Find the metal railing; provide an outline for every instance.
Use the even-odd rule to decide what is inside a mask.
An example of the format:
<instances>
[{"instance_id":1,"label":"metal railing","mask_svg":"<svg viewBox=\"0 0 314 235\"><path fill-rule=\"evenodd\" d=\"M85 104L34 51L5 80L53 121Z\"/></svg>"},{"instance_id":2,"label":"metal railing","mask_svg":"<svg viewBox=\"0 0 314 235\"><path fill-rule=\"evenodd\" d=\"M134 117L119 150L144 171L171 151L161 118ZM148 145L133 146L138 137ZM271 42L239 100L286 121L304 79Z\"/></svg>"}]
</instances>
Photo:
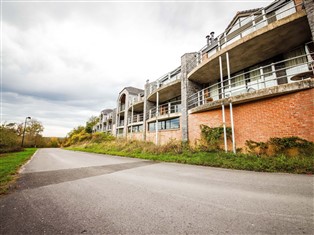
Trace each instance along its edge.
<instances>
[{"instance_id":1,"label":"metal railing","mask_svg":"<svg viewBox=\"0 0 314 235\"><path fill-rule=\"evenodd\" d=\"M112 113L108 113L110 114L103 115L102 119L100 121L104 123L105 123L110 120L112 120L112 115L113 117Z\"/></svg>"},{"instance_id":2,"label":"metal railing","mask_svg":"<svg viewBox=\"0 0 314 235\"><path fill-rule=\"evenodd\" d=\"M133 97L133 98L129 100L129 106L131 106L136 103L143 101L144 101L144 96L140 96L136 97Z\"/></svg>"},{"instance_id":3,"label":"metal railing","mask_svg":"<svg viewBox=\"0 0 314 235\"><path fill-rule=\"evenodd\" d=\"M143 113L139 114L136 114L130 117L128 117L128 124L134 123L143 122L143 116L144 118Z\"/></svg>"},{"instance_id":4,"label":"metal railing","mask_svg":"<svg viewBox=\"0 0 314 235\"><path fill-rule=\"evenodd\" d=\"M175 101L164 104L158 106L158 110L156 110L156 107L153 108L149 110L149 118L152 118L158 116L167 115L175 113L177 113L181 112L181 100L177 100L179 101Z\"/></svg>"},{"instance_id":5,"label":"metal railing","mask_svg":"<svg viewBox=\"0 0 314 235\"><path fill-rule=\"evenodd\" d=\"M124 105L126 104L120 104L119 107L118 111L120 112L124 111L126 106Z\"/></svg>"},{"instance_id":6,"label":"metal railing","mask_svg":"<svg viewBox=\"0 0 314 235\"><path fill-rule=\"evenodd\" d=\"M275 21L283 18L293 14L298 11L296 10L302 7L304 3L295 4L293 0L288 2L275 8L270 12L266 12L267 7L261 8L257 11L251 14L247 17L239 20L239 28L235 29L232 26L228 28L214 39L211 40L211 44L207 44L199 50L195 58L189 61L188 66L190 67L190 71L201 63L202 63L202 59L205 54L209 57L222 49L227 46L238 40ZM289 6L290 3L293 6ZM274 12L274 14L270 14ZM235 30L231 32L231 30Z\"/></svg>"},{"instance_id":7,"label":"metal railing","mask_svg":"<svg viewBox=\"0 0 314 235\"><path fill-rule=\"evenodd\" d=\"M181 71L178 72L176 72L173 76L171 72L163 76L156 81L151 83L149 87L148 93L151 94L156 90L163 86L164 86L174 81L182 79L181 78Z\"/></svg>"},{"instance_id":8,"label":"metal railing","mask_svg":"<svg viewBox=\"0 0 314 235\"><path fill-rule=\"evenodd\" d=\"M313 58L314 54L307 53L303 55L291 58L256 68L247 72L236 75L228 79L224 80L223 84L220 82L213 84L199 91L188 97L188 109L190 109L217 100L228 97L246 93L283 84L290 83L307 78L314 77L313 60L308 61L308 58ZM285 65L302 58L308 62L297 63L294 65ZM250 75L255 74L257 75L250 76Z\"/></svg>"},{"instance_id":9,"label":"metal railing","mask_svg":"<svg viewBox=\"0 0 314 235\"><path fill-rule=\"evenodd\" d=\"M102 130L105 132L111 131L112 130L112 126L110 125L105 125Z\"/></svg>"},{"instance_id":10,"label":"metal railing","mask_svg":"<svg viewBox=\"0 0 314 235\"><path fill-rule=\"evenodd\" d=\"M122 121L118 122L117 126L119 127L123 127L124 125L124 120L120 120Z\"/></svg>"}]
</instances>

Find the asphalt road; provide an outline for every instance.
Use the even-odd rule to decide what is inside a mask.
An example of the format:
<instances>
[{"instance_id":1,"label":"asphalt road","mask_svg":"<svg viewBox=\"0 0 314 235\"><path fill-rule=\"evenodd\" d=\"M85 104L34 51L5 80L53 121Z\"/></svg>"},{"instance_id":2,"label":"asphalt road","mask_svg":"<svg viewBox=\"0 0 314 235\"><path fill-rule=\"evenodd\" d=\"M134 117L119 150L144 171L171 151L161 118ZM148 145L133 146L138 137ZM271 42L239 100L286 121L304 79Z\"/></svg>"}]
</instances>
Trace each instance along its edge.
<instances>
[{"instance_id":1,"label":"asphalt road","mask_svg":"<svg viewBox=\"0 0 314 235\"><path fill-rule=\"evenodd\" d=\"M14 191L8 195L0 197L0 234L146 234L314 234L314 225L313 176L303 175L260 173L167 163L159 163L135 159L67 151L59 149L40 149L22 171L21 176Z\"/></svg>"}]
</instances>

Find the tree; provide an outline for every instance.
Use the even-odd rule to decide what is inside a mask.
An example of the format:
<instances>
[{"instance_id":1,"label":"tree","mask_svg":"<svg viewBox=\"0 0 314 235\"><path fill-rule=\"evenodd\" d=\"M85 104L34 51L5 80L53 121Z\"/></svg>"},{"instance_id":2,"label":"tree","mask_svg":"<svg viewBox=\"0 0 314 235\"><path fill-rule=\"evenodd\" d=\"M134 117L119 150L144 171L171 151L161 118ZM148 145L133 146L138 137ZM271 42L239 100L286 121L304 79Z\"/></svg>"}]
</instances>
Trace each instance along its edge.
<instances>
[{"instance_id":1,"label":"tree","mask_svg":"<svg viewBox=\"0 0 314 235\"><path fill-rule=\"evenodd\" d=\"M91 116L87 122L86 123L85 129L86 133L92 133L93 128L94 124L95 126L99 120L99 118L95 116Z\"/></svg>"},{"instance_id":2,"label":"tree","mask_svg":"<svg viewBox=\"0 0 314 235\"><path fill-rule=\"evenodd\" d=\"M35 146L36 148L37 143L42 137L41 133L43 132L44 128L41 122L40 122L35 119L31 119L28 123L28 125L25 130L28 141L28 145L31 146Z\"/></svg>"},{"instance_id":3,"label":"tree","mask_svg":"<svg viewBox=\"0 0 314 235\"><path fill-rule=\"evenodd\" d=\"M0 153L7 152L17 151L21 150L20 143L20 139L16 133L16 131L14 127L16 125L6 124L1 124L0 127Z\"/></svg>"}]
</instances>

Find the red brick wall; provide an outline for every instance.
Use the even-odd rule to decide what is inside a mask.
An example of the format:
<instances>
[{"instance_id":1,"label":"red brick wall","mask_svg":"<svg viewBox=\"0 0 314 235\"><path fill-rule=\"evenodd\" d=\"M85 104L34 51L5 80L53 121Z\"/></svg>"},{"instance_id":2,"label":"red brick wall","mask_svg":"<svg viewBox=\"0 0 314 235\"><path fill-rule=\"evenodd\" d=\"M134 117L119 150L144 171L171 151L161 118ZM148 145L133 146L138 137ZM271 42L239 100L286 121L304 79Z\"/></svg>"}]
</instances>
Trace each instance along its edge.
<instances>
[{"instance_id":1,"label":"red brick wall","mask_svg":"<svg viewBox=\"0 0 314 235\"><path fill-rule=\"evenodd\" d=\"M310 141L314 141L314 89L311 89L262 100L254 101L233 106L233 111L236 143L237 147L243 147L246 140L262 141L266 141L271 137L280 137L297 136ZM189 139L191 144L195 144L200 138L200 124L204 124L213 127L222 126L222 113L220 109L189 115ZM226 118L227 126L230 126L230 117L229 106L226 105Z\"/></svg>"},{"instance_id":2,"label":"red brick wall","mask_svg":"<svg viewBox=\"0 0 314 235\"><path fill-rule=\"evenodd\" d=\"M128 133L127 135L127 139L136 140L143 140L143 133L141 132L138 132L134 133Z\"/></svg>"},{"instance_id":3,"label":"red brick wall","mask_svg":"<svg viewBox=\"0 0 314 235\"><path fill-rule=\"evenodd\" d=\"M179 130L159 130L158 134L159 144L163 145L170 141L171 139L175 139L176 140L181 141L182 137L182 134L181 129L177 129ZM152 142L155 143L156 139L156 133L155 131L153 132L147 132L146 137L146 141Z\"/></svg>"}]
</instances>

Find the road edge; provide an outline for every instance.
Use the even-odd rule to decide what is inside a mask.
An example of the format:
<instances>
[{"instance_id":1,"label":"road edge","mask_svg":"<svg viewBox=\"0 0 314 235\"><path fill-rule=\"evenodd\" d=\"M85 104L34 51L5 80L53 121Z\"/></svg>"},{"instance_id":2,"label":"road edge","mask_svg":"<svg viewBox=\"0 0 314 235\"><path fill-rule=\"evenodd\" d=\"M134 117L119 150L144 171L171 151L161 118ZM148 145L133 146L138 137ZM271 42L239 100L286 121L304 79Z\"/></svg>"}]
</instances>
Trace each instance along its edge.
<instances>
[{"instance_id":1,"label":"road edge","mask_svg":"<svg viewBox=\"0 0 314 235\"><path fill-rule=\"evenodd\" d=\"M37 149L30 159L20 167L20 169L16 172L19 174L23 173L24 169L25 171L25 166L30 163L30 162L37 154L39 150L40 149Z\"/></svg>"}]
</instances>

